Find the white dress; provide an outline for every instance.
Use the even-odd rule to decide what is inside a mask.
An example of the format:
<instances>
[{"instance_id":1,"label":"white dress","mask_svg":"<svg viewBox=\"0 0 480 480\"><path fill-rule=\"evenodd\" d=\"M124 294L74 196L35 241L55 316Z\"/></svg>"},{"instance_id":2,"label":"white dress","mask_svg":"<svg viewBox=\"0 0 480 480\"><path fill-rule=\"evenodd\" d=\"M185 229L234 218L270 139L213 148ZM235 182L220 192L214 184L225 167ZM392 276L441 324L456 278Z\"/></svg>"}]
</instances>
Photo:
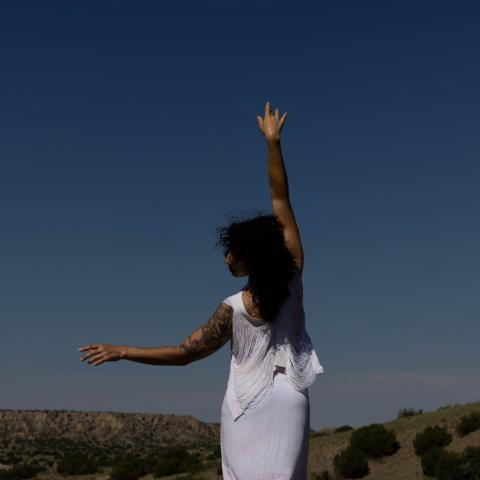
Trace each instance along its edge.
<instances>
[{"instance_id":1,"label":"white dress","mask_svg":"<svg viewBox=\"0 0 480 480\"><path fill-rule=\"evenodd\" d=\"M290 284L290 296L283 304L274 322L270 323L252 317L246 312L241 291L227 298L223 302L233 307L233 333L231 343L232 352L228 383L221 410L221 441L222 471L224 480L306 480L310 427L310 408L308 388L315 380L317 375L324 372L305 327L305 318L303 308L303 289L301 276L296 274Z\"/></svg>"}]
</instances>

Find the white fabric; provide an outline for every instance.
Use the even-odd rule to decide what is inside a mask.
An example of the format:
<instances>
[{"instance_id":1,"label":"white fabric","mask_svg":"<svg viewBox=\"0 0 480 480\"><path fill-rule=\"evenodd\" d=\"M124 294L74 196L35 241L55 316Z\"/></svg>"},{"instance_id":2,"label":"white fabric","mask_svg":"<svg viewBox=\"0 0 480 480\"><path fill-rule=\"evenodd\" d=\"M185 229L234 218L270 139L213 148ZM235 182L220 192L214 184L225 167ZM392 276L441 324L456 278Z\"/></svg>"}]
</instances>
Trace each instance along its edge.
<instances>
[{"instance_id":1,"label":"white fabric","mask_svg":"<svg viewBox=\"0 0 480 480\"><path fill-rule=\"evenodd\" d=\"M283 373L275 373L273 387L258 406L245 412L238 420L234 421L226 393L222 404L221 417L221 438L222 470L223 480L306 480L310 427L310 409L308 389L298 391L292 388Z\"/></svg>"},{"instance_id":2,"label":"white fabric","mask_svg":"<svg viewBox=\"0 0 480 480\"><path fill-rule=\"evenodd\" d=\"M290 284L290 296L283 304L274 322L269 323L251 316L246 312L242 297L243 290L227 298L223 302L233 307L233 332L231 344L232 351L228 383L221 410L221 439L222 471L224 480L306 480L310 427L310 408L308 387L315 381L317 374L324 372L305 327L305 319L303 307L303 288L301 276L296 274Z\"/></svg>"},{"instance_id":3,"label":"white fabric","mask_svg":"<svg viewBox=\"0 0 480 480\"><path fill-rule=\"evenodd\" d=\"M226 298L223 302L233 307L233 317L232 322L233 332L231 345L232 349L228 386L226 396L234 422L247 410L257 406L273 387L275 366L285 366L285 378L292 388L298 391L304 390L314 382L317 375L324 372L310 338L305 328L305 316L303 306L303 288L301 275L296 274L289 284L290 296L282 305L274 322L270 323L250 316L246 311L242 297L243 290Z\"/></svg>"}]
</instances>

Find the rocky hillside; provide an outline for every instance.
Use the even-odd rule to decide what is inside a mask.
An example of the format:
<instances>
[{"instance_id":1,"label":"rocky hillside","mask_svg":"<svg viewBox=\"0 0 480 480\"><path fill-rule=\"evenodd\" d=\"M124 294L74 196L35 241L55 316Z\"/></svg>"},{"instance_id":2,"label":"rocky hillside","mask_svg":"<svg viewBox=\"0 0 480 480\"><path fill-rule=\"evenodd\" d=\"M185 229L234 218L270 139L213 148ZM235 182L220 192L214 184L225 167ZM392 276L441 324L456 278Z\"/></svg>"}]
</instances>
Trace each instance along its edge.
<instances>
[{"instance_id":1,"label":"rocky hillside","mask_svg":"<svg viewBox=\"0 0 480 480\"><path fill-rule=\"evenodd\" d=\"M0 449L4 451L16 446L23 446L21 453L26 455L53 449L57 446L72 444L85 444L94 449L140 453L157 450L161 447L176 444L187 446L211 445L219 443L219 424L204 423L190 416L136 413L102 412L31 410L0 410Z\"/></svg>"},{"instance_id":2,"label":"rocky hillside","mask_svg":"<svg viewBox=\"0 0 480 480\"><path fill-rule=\"evenodd\" d=\"M409 417L404 417L382 424L385 428L394 430L401 447L394 455L384 457L374 460L369 460L370 473L362 479L367 480L411 480L424 478L422 471L420 458L415 455L413 441L416 435L427 427L438 425L446 428L453 438L452 442L446 447L446 451L461 452L468 446L480 447L480 428L461 438L456 431L456 425L461 417L472 412L480 412L480 402L442 407L436 411L423 413ZM353 431L340 432L336 433L326 431L313 434L310 439L309 468L310 473L319 473L327 469L333 478L333 460L336 454L348 446Z\"/></svg>"}]
</instances>

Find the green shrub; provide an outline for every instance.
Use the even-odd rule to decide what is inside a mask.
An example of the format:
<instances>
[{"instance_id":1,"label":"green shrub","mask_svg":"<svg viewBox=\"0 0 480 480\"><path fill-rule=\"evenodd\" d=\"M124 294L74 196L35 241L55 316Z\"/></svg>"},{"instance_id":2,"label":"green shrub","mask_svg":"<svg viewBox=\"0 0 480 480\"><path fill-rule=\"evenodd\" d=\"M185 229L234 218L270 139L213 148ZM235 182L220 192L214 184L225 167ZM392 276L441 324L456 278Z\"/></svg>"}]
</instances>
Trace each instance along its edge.
<instances>
[{"instance_id":1,"label":"green shrub","mask_svg":"<svg viewBox=\"0 0 480 480\"><path fill-rule=\"evenodd\" d=\"M427 427L421 432L417 434L413 442L414 447L416 455L422 456L430 449L435 447L442 448L448 445L452 441L452 437L445 427L442 427L437 425L432 427L431 426Z\"/></svg>"},{"instance_id":2,"label":"green shrub","mask_svg":"<svg viewBox=\"0 0 480 480\"><path fill-rule=\"evenodd\" d=\"M426 451L426 452L421 458L422 469L424 474L430 477L435 477L436 480L475 480L480 477L480 447L467 447L462 454L451 452L439 447L434 447Z\"/></svg>"},{"instance_id":3,"label":"green shrub","mask_svg":"<svg viewBox=\"0 0 480 480\"><path fill-rule=\"evenodd\" d=\"M175 446L170 448L160 454L159 456L153 472L155 477L166 476L185 472L194 473L200 471L202 468L201 463L198 457L190 454L184 446Z\"/></svg>"},{"instance_id":4,"label":"green shrub","mask_svg":"<svg viewBox=\"0 0 480 480\"><path fill-rule=\"evenodd\" d=\"M17 450L14 448L9 452L5 455L5 463L9 465L13 465L22 463L23 457L13 452L13 450Z\"/></svg>"},{"instance_id":5,"label":"green shrub","mask_svg":"<svg viewBox=\"0 0 480 480\"><path fill-rule=\"evenodd\" d=\"M110 480L136 480L140 477L145 475L147 472L141 461L139 457L130 456L124 455L126 456L118 457L116 458L112 466L112 470L110 476Z\"/></svg>"},{"instance_id":6,"label":"green shrub","mask_svg":"<svg viewBox=\"0 0 480 480\"><path fill-rule=\"evenodd\" d=\"M168 458L163 458L159 459L155 466L153 471L154 477L160 477L167 476L182 472L180 468L181 460L175 457Z\"/></svg>"},{"instance_id":7,"label":"green shrub","mask_svg":"<svg viewBox=\"0 0 480 480\"><path fill-rule=\"evenodd\" d=\"M318 474L312 474L311 479L312 480L332 480L332 476L330 474L328 470L325 470Z\"/></svg>"},{"instance_id":8,"label":"green shrub","mask_svg":"<svg viewBox=\"0 0 480 480\"><path fill-rule=\"evenodd\" d=\"M351 426L349 425L346 425L338 427L334 430L334 434L335 433L346 431L352 430L355 429Z\"/></svg>"},{"instance_id":9,"label":"green shrub","mask_svg":"<svg viewBox=\"0 0 480 480\"><path fill-rule=\"evenodd\" d=\"M480 447L469 446L463 451L462 456L463 461L465 470L470 474L469 480L480 479Z\"/></svg>"},{"instance_id":10,"label":"green shrub","mask_svg":"<svg viewBox=\"0 0 480 480\"><path fill-rule=\"evenodd\" d=\"M142 466L145 473L149 473L154 471L155 466L158 459L158 455L159 454L155 453L154 454L150 453L151 454L146 454L141 457L138 459L138 463Z\"/></svg>"},{"instance_id":11,"label":"green shrub","mask_svg":"<svg viewBox=\"0 0 480 480\"><path fill-rule=\"evenodd\" d=\"M62 475L77 475L97 473L98 468L97 464L89 457L82 454L78 453L76 454L67 454L62 457L59 462L57 468L58 473Z\"/></svg>"},{"instance_id":12,"label":"green shrub","mask_svg":"<svg viewBox=\"0 0 480 480\"><path fill-rule=\"evenodd\" d=\"M444 449L439 447L432 447L426 451L421 457L421 463L423 474L432 477L436 477L436 470L438 463L440 457L444 451Z\"/></svg>"},{"instance_id":13,"label":"green shrub","mask_svg":"<svg viewBox=\"0 0 480 480\"><path fill-rule=\"evenodd\" d=\"M459 435L463 437L470 433L479 429L480 427L480 412L470 412L472 413L462 416L456 427L456 430Z\"/></svg>"},{"instance_id":14,"label":"green shrub","mask_svg":"<svg viewBox=\"0 0 480 480\"><path fill-rule=\"evenodd\" d=\"M221 449L220 445L216 445L212 450L210 454L207 457L208 460L212 460L214 459L221 458Z\"/></svg>"},{"instance_id":15,"label":"green shrub","mask_svg":"<svg viewBox=\"0 0 480 480\"><path fill-rule=\"evenodd\" d=\"M34 477L38 473L45 470L45 468L37 464L31 463L21 463L23 464L18 464L11 468L7 470L0 470L0 480L16 480L29 479Z\"/></svg>"},{"instance_id":16,"label":"green shrub","mask_svg":"<svg viewBox=\"0 0 480 480\"><path fill-rule=\"evenodd\" d=\"M409 417L421 414L423 413L423 410L422 409L416 410L407 408L403 408L398 411L397 418L408 417Z\"/></svg>"},{"instance_id":17,"label":"green shrub","mask_svg":"<svg viewBox=\"0 0 480 480\"><path fill-rule=\"evenodd\" d=\"M464 460L459 453L443 450L438 458L438 462L435 469L435 476L436 480L474 480L474 477L472 477L464 470Z\"/></svg>"},{"instance_id":18,"label":"green shrub","mask_svg":"<svg viewBox=\"0 0 480 480\"><path fill-rule=\"evenodd\" d=\"M350 440L350 444L360 450L363 451L367 458L377 458L396 453L400 447L400 445L393 430L387 430L383 425L377 424L371 424L371 425L360 428L353 432Z\"/></svg>"},{"instance_id":19,"label":"green shrub","mask_svg":"<svg viewBox=\"0 0 480 480\"><path fill-rule=\"evenodd\" d=\"M368 460L364 452L355 447L350 445L334 457L334 467L335 473L339 475L342 478L350 478L352 479L361 478L369 474Z\"/></svg>"}]
</instances>

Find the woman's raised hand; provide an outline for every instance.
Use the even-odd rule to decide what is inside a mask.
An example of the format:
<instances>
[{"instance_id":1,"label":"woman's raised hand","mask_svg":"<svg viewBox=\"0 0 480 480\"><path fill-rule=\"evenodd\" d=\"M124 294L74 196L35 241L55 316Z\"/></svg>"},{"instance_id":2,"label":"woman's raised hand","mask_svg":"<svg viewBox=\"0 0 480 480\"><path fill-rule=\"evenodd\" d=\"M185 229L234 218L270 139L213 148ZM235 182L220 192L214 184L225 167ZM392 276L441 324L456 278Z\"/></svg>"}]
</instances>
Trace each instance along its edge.
<instances>
[{"instance_id":1,"label":"woman's raised hand","mask_svg":"<svg viewBox=\"0 0 480 480\"><path fill-rule=\"evenodd\" d=\"M267 141L280 141L280 134L286 118L287 114L286 111L280 119L279 116L279 112L277 108L273 116L270 107L270 102L267 102L265 108L265 115L263 120L261 116L257 116L258 125L262 133Z\"/></svg>"},{"instance_id":2,"label":"woman's raised hand","mask_svg":"<svg viewBox=\"0 0 480 480\"><path fill-rule=\"evenodd\" d=\"M93 344L80 347L79 350L83 351L88 353L79 359L83 361L90 358L88 363L96 366L102 363L110 361L117 361L125 357L125 347L116 345L102 344Z\"/></svg>"}]
</instances>

